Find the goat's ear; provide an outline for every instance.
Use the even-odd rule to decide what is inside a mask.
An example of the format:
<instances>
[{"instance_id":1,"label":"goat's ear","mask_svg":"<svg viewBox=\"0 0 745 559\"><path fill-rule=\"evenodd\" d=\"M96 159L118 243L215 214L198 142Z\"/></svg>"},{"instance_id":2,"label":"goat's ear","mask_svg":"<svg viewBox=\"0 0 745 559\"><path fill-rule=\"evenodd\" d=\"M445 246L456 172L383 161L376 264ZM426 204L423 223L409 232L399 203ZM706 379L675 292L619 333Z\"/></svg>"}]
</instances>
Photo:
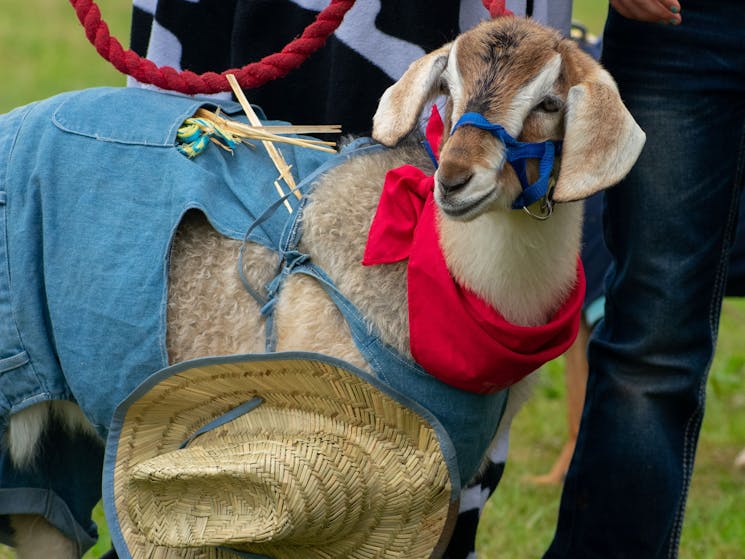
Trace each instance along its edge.
<instances>
[{"instance_id":1,"label":"goat's ear","mask_svg":"<svg viewBox=\"0 0 745 559\"><path fill-rule=\"evenodd\" d=\"M645 142L645 135L622 102L615 82L605 70L597 68L588 79L574 86L569 90L567 99L563 148L560 171L553 197L558 202L567 202L586 198L594 193L617 183L628 173L636 161Z\"/></svg>"},{"instance_id":2,"label":"goat's ear","mask_svg":"<svg viewBox=\"0 0 745 559\"><path fill-rule=\"evenodd\" d=\"M386 146L394 146L415 127L426 102L434 97L439 91L441 75L447 65L451 42L413 62L400 79L383 93L376 112L373 118L373 138Z\"/></svg>"}]
</instances>

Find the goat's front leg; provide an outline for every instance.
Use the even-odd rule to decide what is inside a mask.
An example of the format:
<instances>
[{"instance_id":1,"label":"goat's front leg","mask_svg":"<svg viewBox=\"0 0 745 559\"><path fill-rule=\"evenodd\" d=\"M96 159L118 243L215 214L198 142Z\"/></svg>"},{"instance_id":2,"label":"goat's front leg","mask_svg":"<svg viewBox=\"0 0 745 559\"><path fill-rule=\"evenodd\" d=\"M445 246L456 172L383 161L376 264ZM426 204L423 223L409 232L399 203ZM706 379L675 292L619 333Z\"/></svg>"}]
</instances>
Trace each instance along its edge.
<instances>
[{"instance_id":1,"label":"goat's front leg","mask_svg":"<svg viewBox=\"0 0 745 559\"><path fill-rule=\"evenodd\" d=\"M75 542L70 539L39 515L12 515L10 519L16 553L18 559L38 559L42 558L55 559L77 559L81 556Z\"/></svg>"}]
</instances>

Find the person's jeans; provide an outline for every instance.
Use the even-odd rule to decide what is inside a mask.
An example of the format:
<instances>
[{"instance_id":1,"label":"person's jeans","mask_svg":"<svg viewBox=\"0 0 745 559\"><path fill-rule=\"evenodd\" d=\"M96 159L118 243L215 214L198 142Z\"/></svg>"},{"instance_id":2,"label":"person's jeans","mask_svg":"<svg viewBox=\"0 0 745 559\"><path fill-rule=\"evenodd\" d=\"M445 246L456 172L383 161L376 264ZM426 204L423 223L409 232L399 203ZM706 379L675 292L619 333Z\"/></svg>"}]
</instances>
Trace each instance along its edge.
<instances>
[{"instance_id":1,"label":"person's jeans","mask_svg":"<svg viewBox=\"0 0 745 559\"><path fill-rule=\"evenodd\" d=\"M557 529L545 559L676 558L704 404L706 375L714 351L727 263L745 171L745 10L738 0L690 0L682 3L683 24L677 27L628 21L611 10L605 32L603 62L618 82L622 98L647 135L647 143L636 166L621 184L607 192L605 234L614 261L606 280L606 317L596 330L589 346L590 375L578 442L563 491Z\"/></svg>"}]
</instances>

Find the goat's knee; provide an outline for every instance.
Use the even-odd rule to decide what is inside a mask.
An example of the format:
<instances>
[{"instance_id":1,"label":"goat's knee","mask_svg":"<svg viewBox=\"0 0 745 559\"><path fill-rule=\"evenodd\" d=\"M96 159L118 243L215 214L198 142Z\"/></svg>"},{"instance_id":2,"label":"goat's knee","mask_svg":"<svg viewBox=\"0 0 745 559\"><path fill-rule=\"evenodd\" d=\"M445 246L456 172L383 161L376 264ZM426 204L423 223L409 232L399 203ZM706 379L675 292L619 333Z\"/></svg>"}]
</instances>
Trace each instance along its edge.
<instances>
[{"instance_id":1,"label":"goat's knee","mask_svg":"<svg viewBox=\"0 0 745 559\"><path fill-rule=\"evenodd\" d=\"M41 558L58 559L77 559L81 556L75 542L70 539L39 515L14 515L9 518L14 535L14 543L18 559L37 559Z\"/></svg>"}]
</instances>

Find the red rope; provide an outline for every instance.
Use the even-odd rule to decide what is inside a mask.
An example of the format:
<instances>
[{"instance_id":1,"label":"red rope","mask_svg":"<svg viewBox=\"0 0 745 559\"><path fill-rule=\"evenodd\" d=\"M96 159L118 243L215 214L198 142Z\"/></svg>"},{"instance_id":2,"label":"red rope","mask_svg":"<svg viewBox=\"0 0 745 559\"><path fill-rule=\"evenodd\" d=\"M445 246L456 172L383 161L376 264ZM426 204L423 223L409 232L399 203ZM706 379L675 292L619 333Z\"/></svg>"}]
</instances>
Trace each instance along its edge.
<instances>
[{"instance_id":1,"label":"red rope","mask_svg":"<svg viewBox=\"0 0 745 559\"><path fill-rule=\"evenodd\" d=\"M219 74L214 72L199 74L186 70L180 72L169 66L159 67L149 60L144 59L131 50L125 50L116 38L110 35L108 26L101 17L101 13L94 0L70 0L80 22L84 26L87 38L95 47L99 54L121 72L134 78L143 83L151 84L160 88L190 94L208 94L232 90L225 75L233 73L243 89L256 88L272 80L283 77L299 66L314 52L324 45L327 38L337 29L346 13L354 5L354 0L333 0L304 31L300 37L287 44L279 53L270 55L257 62L248 64L242 68L227 70Z\"/></svg>"},{"instance_id":2,"label":"red rope","mask_svg":"<svg viewBox=\"0 0 745 559\"><path fill-rule=\"evenodd\" d=\"M233 73L242 88L249 89L259 87L272 80L283 77L299 66L314 52L324 45L326 40L338 27L355 0L333 0L304 31L301 36L288 44L278 53L270 55L254 63L250 63L239 69L230 69L221 73L209 72L199 74L186 70L180 72L169 66L160 67L131 50L125 50L117 39L111 36L106 22L102 19L100 10L94 0L69 0L85 30L87 38L95 47L99 54L121 72L143 83L155 85L160 88L188 94L208 94L232 90L225 75ZM492 18L513 14L505 8L505 0L481 0Z\"/></svg>"}]
</instances>

